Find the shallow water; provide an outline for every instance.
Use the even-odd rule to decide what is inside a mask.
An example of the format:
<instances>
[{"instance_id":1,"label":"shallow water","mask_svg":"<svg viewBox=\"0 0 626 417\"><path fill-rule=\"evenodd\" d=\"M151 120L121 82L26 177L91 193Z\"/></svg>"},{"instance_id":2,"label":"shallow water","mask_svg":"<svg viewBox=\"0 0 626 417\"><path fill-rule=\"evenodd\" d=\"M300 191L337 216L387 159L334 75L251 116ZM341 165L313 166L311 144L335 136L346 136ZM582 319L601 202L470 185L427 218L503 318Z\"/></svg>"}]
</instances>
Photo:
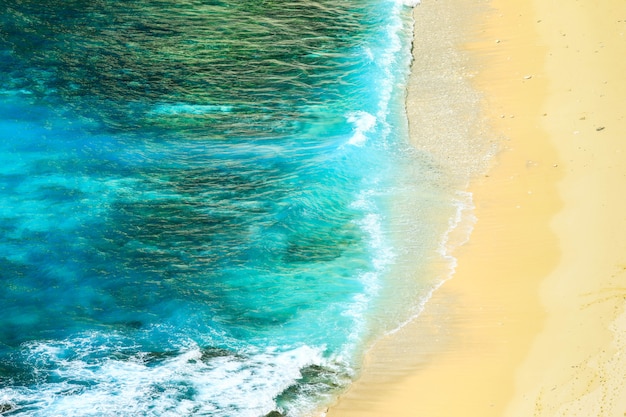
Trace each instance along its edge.
<instances>
[{"instance_id":1,"label":"shallow water","mask_svg":"<svg viewBox=\"0 0 626 417\"><path fill-rule=\"evenodd\" d=\"M364 348L377 336L396 327L416 312L440 277L419 274L439 255L459 203L435 161L409 147L403 107L404 85L410 63L411 10L394 1L186 1L73 1L8 1L0 23L0 277L4 289L0 296L0 403L5 415L44 416L262 416L273 411L299 417L321 406L344 388L355 374Z\"/></svg>"}]
</instances>

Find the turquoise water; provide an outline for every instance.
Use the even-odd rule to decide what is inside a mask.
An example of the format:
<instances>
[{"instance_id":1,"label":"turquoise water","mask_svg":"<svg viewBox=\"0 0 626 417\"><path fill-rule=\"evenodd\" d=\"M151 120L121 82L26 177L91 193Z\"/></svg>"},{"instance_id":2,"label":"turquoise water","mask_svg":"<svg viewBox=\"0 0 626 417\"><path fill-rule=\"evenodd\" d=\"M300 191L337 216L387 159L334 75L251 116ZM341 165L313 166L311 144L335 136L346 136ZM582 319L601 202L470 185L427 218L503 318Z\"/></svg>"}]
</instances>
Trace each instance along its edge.
<instances>
[{"instance_id":1,"label":"turquoise water","mask_svg":"<svg viewBox=\"0 0 626 417\"><path fill-rule=\"evenodd\" d=\"M23 416L264 416L273 411L286 416L302 416L326 404L356 376L363 350L375 337L398 326L417 310L438 279L398 273L427 263L437 254L450 223L432 220L449 217L458 211L443 177L429 159L408 146L403 103L405 82L410 65L411 9L394 0L248 1L217 0L69 1L4 0L0 26L0 275L0 415Z\"/></svg>"}]
</instances>

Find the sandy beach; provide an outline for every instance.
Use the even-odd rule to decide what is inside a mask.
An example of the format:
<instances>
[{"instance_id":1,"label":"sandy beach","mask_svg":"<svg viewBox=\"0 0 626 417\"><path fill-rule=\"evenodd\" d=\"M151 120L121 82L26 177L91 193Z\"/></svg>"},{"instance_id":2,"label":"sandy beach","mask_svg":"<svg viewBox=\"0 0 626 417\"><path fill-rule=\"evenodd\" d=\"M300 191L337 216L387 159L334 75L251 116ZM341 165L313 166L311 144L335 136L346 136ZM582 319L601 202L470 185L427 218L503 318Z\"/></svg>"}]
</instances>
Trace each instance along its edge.
<instances>
[{"instance_id":1,"label":"sandy beach","mask_svg":"<svg viewBox=\"0 0 626 417\"><path fill-rule=\"evenodd\" d=\"M453 277L437 290L421 315L399 332L379 341L368 354L362 375L328 412L327 417L580 416L626 416L626 310L626 198L623 192L626 182L626 1L610 0L594 3L578 1L496 0L482 2L425 0L415 8L414 63L406 101L414 146L437 148L424 133L447 129L451 115L437 116L449 103L460 103L461 109L453 111L452 121L463 126L465 140L455 149L444 150L453 156L496 145L499 151L489 167L454 158L450 163L475 174L470 185L477 221L469 242L454 252L459 262Z\"/></svg>"}]
</instances>

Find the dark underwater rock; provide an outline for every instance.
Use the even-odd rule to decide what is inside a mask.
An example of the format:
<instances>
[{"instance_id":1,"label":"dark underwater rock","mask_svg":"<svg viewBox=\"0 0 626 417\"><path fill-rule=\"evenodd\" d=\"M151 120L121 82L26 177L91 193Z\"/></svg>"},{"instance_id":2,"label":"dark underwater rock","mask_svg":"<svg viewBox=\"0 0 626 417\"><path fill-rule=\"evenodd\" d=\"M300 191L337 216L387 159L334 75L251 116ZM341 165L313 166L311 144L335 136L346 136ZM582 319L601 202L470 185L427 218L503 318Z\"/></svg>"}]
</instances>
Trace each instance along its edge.
<instances>
[{"instance_id":1,"label":"dark underwater rock","mask_svg":"<svg viewBox=\"0 0 626 417\"><path fill-rule=\"evenodd\" d=\"M278 411L274 410L264 416L265 417L285 417L285 415Z\"/></svg>"}]
</instances>

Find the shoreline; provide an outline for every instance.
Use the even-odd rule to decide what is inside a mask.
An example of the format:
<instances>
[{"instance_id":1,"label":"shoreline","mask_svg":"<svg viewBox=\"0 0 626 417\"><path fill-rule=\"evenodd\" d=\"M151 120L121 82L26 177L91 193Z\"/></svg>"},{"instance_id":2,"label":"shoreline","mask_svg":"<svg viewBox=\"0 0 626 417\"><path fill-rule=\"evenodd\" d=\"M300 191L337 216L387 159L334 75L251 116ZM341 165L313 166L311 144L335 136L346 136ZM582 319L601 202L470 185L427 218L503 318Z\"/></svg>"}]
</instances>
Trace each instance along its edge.
<instances>
[{"instance_id":1,"label":"shoreline","mask_svg":"<svg viewBox=\"0 0 626 417\"><path fill-rule=\"evenodd\" d=\"M394 334L380 339L367 355L361 376L327 413L327 417L434 416L617 416L626 412L626 395L620 390L626 370L626 359L618 354L626 348L626 315L624 311L626 267L626 202L620 191L626 179L626 110L626 88L622 80L626 65L619 52L626 50L626 4L611 0L601 6L561 1L548 4L536 0L488 1L479 4L461 0L452 6L433 0L415 6L414 61L407 101L412 140L429 115L424 106L437 113L446 93L435 79L425 83L420 74L453 62L454 71L441 81L453 84L456 99L467 109L457 115L471 114L472 99L466 100L465 81L477 90L482 118L470 119L466 138L482 134L482 140L458 146L485 146L483 153L497 142L501 149L486 175L475 175L469 186L478 219L468 243L453 252L458 262L455 274L432 295L421 316ZM454 159L448 162L464 172L478 173L488 165L466 165ZM420 43L432 32L446 35L436 46ZM447 119L436 119L432 128L446 128ZM450 158L462 149L445 150ZM434 146L420 139L418 146Z\"/></svg>"}]
</instances>

